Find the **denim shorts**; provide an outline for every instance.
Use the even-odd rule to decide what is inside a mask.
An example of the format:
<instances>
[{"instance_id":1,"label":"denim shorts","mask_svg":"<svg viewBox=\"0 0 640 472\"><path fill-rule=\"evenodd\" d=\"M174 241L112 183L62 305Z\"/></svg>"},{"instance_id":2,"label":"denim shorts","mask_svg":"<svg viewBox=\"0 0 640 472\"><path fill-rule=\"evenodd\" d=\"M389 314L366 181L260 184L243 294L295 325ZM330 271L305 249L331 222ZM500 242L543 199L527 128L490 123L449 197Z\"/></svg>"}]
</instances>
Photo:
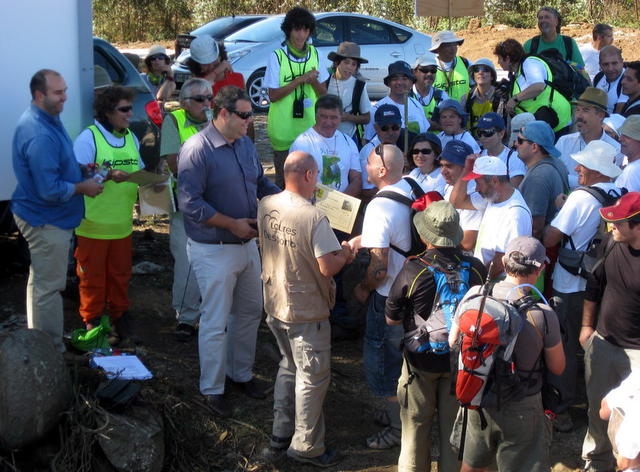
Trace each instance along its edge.
<instances>
[{"instance_id":1,"label":"denim shorts","mask_svg":"<svg viewBox=\"0 0 640 472\"><path fill-rule=\"evenodd\" d=\"M363 349L363 357L365 373L368 384L375 396L390 397L396 396L398 380L400 376L402 364L402 359L401 343L404 332L402 325L388 326L384 314L386 298L374 291L369 298Z\"/></svg>"}]
</instances>

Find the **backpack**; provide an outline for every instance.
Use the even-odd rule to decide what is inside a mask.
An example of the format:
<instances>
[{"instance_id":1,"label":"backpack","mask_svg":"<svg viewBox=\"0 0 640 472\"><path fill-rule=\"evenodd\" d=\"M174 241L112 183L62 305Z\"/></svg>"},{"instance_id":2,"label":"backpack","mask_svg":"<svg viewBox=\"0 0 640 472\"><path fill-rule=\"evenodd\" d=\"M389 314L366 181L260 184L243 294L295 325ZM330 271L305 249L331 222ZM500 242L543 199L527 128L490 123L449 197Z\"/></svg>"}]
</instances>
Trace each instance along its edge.
<instances>
[{"instance_id":1,"label":"backpack","mask_svg":"<svg viewBox=\"0 0 640 472\"><path fill-rule=\"evenodd\" d=\"M590 273L592 273L598 260L598 248L605 239L608 233L606 223L601 221L593 237L584 251L577 250L571 237L569 236L564 240L569 242L570 248L565 247L564 243L560 248L558 255L558 263L568 272L573 275L577 275L586 279ZM622 189L621 194L610 193L600 188L593 186L581 186L576 189L576 191L580 190L585 191L597 199L601 207L611 206L615 204L621 196L627 193L626 189Z\"/></svg>"},{"instance_id":2,"label":"backpack","mask_svg":"<svg viewBox=\"0 0 640 472\"><path fill-rule=\"evenodd\" d=\"M594 77L593 82L593 86L597 88L597 84L604 78L605 78L605 75L603 71L599 71ZM621 98L620 97L622 93L622 80L620 79L617 84L616 91L617 98Z\"/></svg>"},{"instance_id":3,"label":"backpack","mask_svg":"<svg viewBox=\"0 0 640 472\"><path fill-rule=\"evenodd\" d=\"M451 263L444 265L436 261L430 263L419 257L412 257L408 259L414 261L424 268L416 275L416 280L427 270L431 272L436 285L436 292L431 311L426 318L414 313L415 330L405 331L403 342L406 349L411 352L416 353L430 352L434 354L448 354L450 350L448 340L453 316L459 303L469 289L469 282L471 263L461 260L457 264ZM411 296L415 286L414 282L407 293L407 299Z\"/></svg>"},{"instance_id":4,"label":"backpack","mask_svg":"<svg viewBox=\"0 0 640 472\"><path fill-rule=\"evenodd\" d=\"M485 407L495 407L499 410L503 403L520 400L526 396L530 384L536 380L531 378L533 373L541 371L542 350L536 364L538 368L531 370L525 379L516 367L516 360L513 355L516 342L530 310L538 305L532 296L528 295L514 301L501 300L490 295L493 285L489 283L484 285L479 293L469 297L460 304L456 314L458 327L460 331L460 351L455 389L457 399L462 407L470 409L481 409ZM524 286L533 287L528 284L522 284L513 289ZM538 291L540 298L546 301Z\"/></svg>"},{"instance_id":5,"label":"backpack","mask_svg":"<svg viewBox=\"0 0 640 472\"><path fill-rule=\"evenodd\" d=\"M542 60L548 65L553 77L551 81L546 80L545 83L552 88L550 99L552 103L554 91L559 91L568 101L577 100L587 87L591 86L590 80L565 60L557 49L553 48L542 51L538 54L529 54L524 58L535 57ZM524 77L524 69L522 73Z\"/></svg>"},{"instance_id":6,"label":"backpack","mask_svg":"<svg viewBox=\"0 0 640 472\"><path fill-rule=\"evenodd\" d=\"M386 198L403 204L407 206L411 209L410 220L410 224L411 246L409 250L405 251L392 244L390 248L405 257L415 256L425 251L426 247L421 240L413 221L413 217L418 211L422 211L433 201L443 200L442 195L438 192L433 191L425 194L421 187L415 180L410 177L402 177L411 187L415 197L413 200L396 192L383 190L377 193L373 198Z\"/></svg>"},{"instance_id":7,"label":"backpack","mask_svg":"<svg viewBox=\"0 0 640 472\"><path fill-rule=\"evenodd\" d=\"M562 58L566 61L571 61L573 54L573 43L570 37L563 35L559 35L562 37L565 48L566 57ZM530 45L530 49L529 54L536 54L538 50L540 42L540 35L539 35L532 38Z\"/></svg>"}]
</instances>

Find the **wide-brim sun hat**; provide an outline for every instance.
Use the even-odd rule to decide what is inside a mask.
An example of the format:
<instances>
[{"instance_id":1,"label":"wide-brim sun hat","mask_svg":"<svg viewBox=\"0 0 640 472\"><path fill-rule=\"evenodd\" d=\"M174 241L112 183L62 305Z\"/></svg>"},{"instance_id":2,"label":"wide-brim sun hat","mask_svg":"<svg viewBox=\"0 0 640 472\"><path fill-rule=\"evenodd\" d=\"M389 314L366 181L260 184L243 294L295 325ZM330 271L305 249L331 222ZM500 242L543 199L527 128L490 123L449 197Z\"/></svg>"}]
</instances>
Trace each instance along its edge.
<instances>
[{"instance_id":1,"label":"wide-brim sun hat","mask_svg":"<svg viewBox=\"0 0 640 472\"><path fill-rule=\"evenodd\" d=\"M593 87L587 87L577 100L572 101L572 105L577 106L592 107L600 110L604 112L605 116L609 116L608 109L608 94L604 90Z\"/></svg>"},{"instance_id":2,"label":"wide-brim sun hat","mask_svg":"<svg viewBox=\"0 0 640 472\"><path fill-rule=\"evenodd\" d=\"M460 38L456 36L454 32L449 30L445 30L437 33L433 39L432 45L429 51L432 52L436 52L439 47L443 44L450 43L457 43L458 45L462 45L464 41L464 38Z\"/></svg>"},{"instance_id":3,"label":"wide-brim sun hat","mask_svg":"<svg viewBox=\"0 0 640 472\"><path fill-rule=\"evenodd\" d=\"M610 178L615 178L619 176L622 171L614 162L615 157L619 152L611 145L601 140L593 140L588 143L583 150L570 155L576 162L586 168L600 173Z\"/></svg>"},{"instance_id":4,"label":"wide-brim sun hat","mask_svg":"<svg viewBox=\"0 0 640 472\"><path fill-rule=\"evenodd\" d=\"M383 80L384 84L389 87L389 80L394 76L403 75L413 82L416 80L412 70L410 66L407 62L403 61L398 61L391 63L388 67L388 74Z\"/></svg>"},{"instance_id":5,"label":"wide-brim sun hat","mask_svg":"<svg viewBox=\"0 0 640 472\"><path fill-rule=\"evenodd\" d=\"M156 55L161 54L165 56L167 56L166 49L161 45L156 44L150 47L147 53L147 57L155 56Z\"/></svg>"},{"instance_id":6,"label":"wide-brim sun hat","mask_svg":"<svg viewBox=\"0 0 640 472\"><path fill-rule=\"evenodd\" d=\"M360 56L361 53L359 45L353 42L342 42L338 47L337 51L333 51L328 54L328 59L333 62L347 58L355 60L362 64L363 63L368 63L368 60Z\"/></svg>"},{"instance_id":7,"label":"wide-brim sun hat","mask_svg":"<svg viewBox=\"0 0 640 472\"><path fill-rule=\"evenodd\" d=\"M210 64L216 61L219 56L219 49L215 40L209 36L198 36L190 43L190 58L200 64Z\"/></svg>"},{"instance_id":8,"label":"wide-brim sun hat","mask_svg":"<svg viewBox=\"0 0 640 472\"><path fill-rule=\"evenodd\" d=\"M476 72L475 68L480 65L485 66L490 68L494 83L497 79L497 74L495 66L491 60L487 58L480 58L469 66L469 71L472 75Z\"/></svg>"},{"instance_id":9,"label":"wide-brim sun hat","mask_svg":"<svg viewBox=\"0 0 640 472\"><path fill-rule=\"evenodd\" d=\"M437 58L436 58L435 54L429 52L417 57L417 58L413 65L414 70L419 67L438 66Z\"/></svg>"},{"instance_id":10,"label":"wide-brim sun hat","mask_svg":"<svg viewBox=\"0 0 640 472\"><path fill-rule=\"evenodd\" d=\"M459 215L457 211L450 202L443 200L430 203L424 211L418 212L413 216L413 221L417 231L421 238L434 246L441 247L457 247L463 239L463 231L459 224Z\"/></svg>"}]
</instances>

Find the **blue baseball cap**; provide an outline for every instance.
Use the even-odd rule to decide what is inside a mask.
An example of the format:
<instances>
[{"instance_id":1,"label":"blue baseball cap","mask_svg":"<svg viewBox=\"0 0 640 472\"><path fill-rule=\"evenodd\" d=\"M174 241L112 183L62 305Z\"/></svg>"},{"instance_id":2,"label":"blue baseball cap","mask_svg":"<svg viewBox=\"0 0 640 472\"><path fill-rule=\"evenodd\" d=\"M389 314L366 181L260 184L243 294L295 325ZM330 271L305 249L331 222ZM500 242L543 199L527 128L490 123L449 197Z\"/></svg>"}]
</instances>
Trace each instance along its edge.
<instances>
[{"instance_id":1,"label":"blue baseball cap","mask_svg":"<svg viewBox=\"0 0 640 472\"><path fill-rule=\"evenodd\" d=\"M555 135L550 125L543 121L536 120L526 124L520 133L528 140L539 145L545 149L549 155L556 158L560 157L561 153L555 146Z\"/></svg>"},{"instance_id":2,"label":"blue baseball cap","mask_svg":"<svg viewBox=\"0 0 640 472\"><path fill-rule=\"evenodd\" d=\"M399 109L395 106L390 104L381 104L376 110L374 114L374 122L379 125L400 124L402 123L402 120Z\"/></svg>"},{"instance_id":3,"label":"blue baseball cap","mask_svg":"<svg viewBox=\"0 0 640 472\"><path fill-rule=\"evenodd\" d=\"M450 140L444 147L440 155L440 160L444 160L464 167L466 157L474 153L474 152L470 145L460 140Z\"/></svg>"},{"instance_id":4,"label":"blue baseball cap","mask_svg":"<svg viewBox=\"0 0 640 472\"><path fill-rule=\"evenodd\" d=\"M478 121L476 127L480 129L487 129L496 128L502 130L504 130L506 127L504 120L498 113L494 112L488 112L481 116Z\"/></svg>"}]
</instances>

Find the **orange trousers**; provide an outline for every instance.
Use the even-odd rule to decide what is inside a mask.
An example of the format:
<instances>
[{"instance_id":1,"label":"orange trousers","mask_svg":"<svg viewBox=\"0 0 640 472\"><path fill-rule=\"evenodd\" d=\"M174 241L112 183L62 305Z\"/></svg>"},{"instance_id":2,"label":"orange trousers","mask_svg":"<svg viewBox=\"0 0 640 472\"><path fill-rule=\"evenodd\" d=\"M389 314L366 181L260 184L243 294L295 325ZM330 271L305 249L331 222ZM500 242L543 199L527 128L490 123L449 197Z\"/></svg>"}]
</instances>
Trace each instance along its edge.
<instances>
[{"instance_id":1,"label":"orange trousers","mask_svg":"<svg viewBox=\"0 0 640 472\"><path fill-rule=\"evenodd\" d=\"M79 310L81 318L87 323L105 314L109 315L114 322L129 308L128 289L128 284L131 277L132 255L132 240L131 235L125 238L110 240L95 239L78 236L75 257L77 261L76 271L79 278L80 305Z\"/></svg>"}]
</instances>

